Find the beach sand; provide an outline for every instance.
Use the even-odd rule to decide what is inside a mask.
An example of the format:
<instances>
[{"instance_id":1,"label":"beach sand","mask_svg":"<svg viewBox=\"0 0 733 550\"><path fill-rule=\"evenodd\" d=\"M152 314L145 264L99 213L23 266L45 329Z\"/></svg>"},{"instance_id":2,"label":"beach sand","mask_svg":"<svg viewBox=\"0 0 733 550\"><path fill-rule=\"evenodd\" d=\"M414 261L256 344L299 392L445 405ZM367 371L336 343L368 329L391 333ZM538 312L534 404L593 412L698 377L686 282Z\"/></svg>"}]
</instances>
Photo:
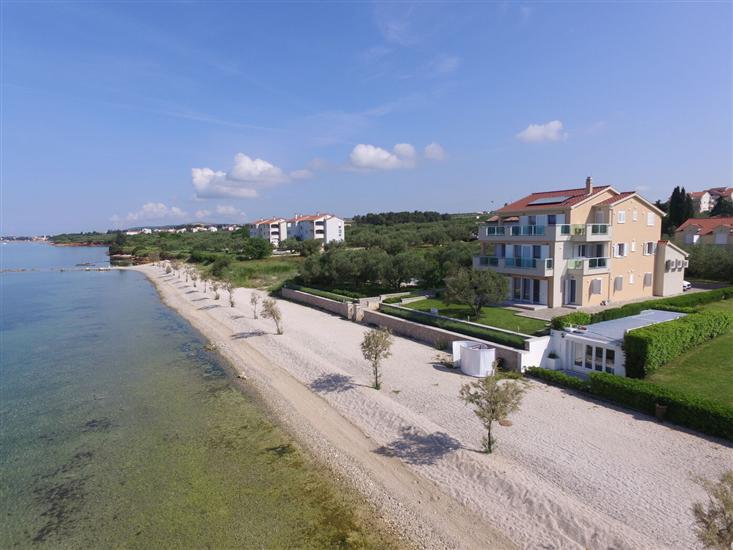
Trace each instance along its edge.
<instances>
[{"instance_id":1,"label":"beach sand","mask_svg":"<svg viewBox=\"0 0 733 550\"><path fill-rule=\"evenodd\" d=\"M364 496L383 520L417 548L698 548L692 529L691 504L706 497L692 476L716 477L733 463L733 449L724 442L658 423L649 417L592 400L531 380L520 411L511 417L512 426L496 428L497 448L491 456L478 452L484 431L475 416L457 397L460 386L472 379L436 364L436 349L396 336L392 356L384 363L382 391L370 389L370 369L361 356L359 345L367 327L327 313L280 299L285 334L275 335L272 320L253 319L250 297L253 289L235 289L236 308L230 308L224 291L216 302L212 295L152 266L137 267L157 286L163 300L201 331L267 401L277 416L307 448Z\"/></svg>"}]
</instances>

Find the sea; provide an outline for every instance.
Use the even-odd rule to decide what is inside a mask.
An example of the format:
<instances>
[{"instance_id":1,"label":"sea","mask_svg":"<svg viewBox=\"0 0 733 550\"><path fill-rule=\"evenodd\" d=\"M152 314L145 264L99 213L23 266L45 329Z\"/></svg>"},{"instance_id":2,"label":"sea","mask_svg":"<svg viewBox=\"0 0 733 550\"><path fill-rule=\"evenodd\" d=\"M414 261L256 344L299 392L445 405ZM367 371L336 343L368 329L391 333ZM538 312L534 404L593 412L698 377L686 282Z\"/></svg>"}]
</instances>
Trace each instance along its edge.
<instances>
[{"instance_id":1,"label":"sea","mask_svg":"<svg viewBox=\"0 0 733 550\"><path fill-rule=\"evenodd\" d=\"M229 368L217 354L206 349L206 341L187 322L163 304L151 283L140 273L128 270L95 271L109 265L106 247L58 247L40 243L0 244L0 522L0 548L380 548L393 545L376 530L368 513L288 436L269 416L259 397L234 386Z\"/></svg>"}]
</instances>

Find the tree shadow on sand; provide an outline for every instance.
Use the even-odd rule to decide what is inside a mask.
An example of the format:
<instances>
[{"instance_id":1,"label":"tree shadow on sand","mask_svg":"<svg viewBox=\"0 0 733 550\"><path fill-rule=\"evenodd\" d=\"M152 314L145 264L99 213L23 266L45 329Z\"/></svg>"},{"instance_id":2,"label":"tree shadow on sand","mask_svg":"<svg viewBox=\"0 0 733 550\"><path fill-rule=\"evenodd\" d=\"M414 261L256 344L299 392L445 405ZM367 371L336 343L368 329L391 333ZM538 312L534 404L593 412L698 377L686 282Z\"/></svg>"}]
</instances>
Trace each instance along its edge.
<instances>
[{"instance_id":1,"label":"tree shadow on sand","mask_svg":"<svg viewBox=\"0 0 733 550\"><path fill-rule=\"evenodd\" d=\"M357 384L352 381L351 377L345 375L334 373L329 374L324 374L312 381L309 385L310 388L315 391L321 393L340 393L348 391L355 388Z\"/></svg>"},{"instance_id":2,"label":"tree shadow on sand","mask_svg":"<svg viewBox=\"0 0 733 550\"><path fill-rule=\"evenodd\" d=\"M260 330L251 331L235 333L231 335L231 339L236 340L241 339L245 339L258 336L261 336L265 334L265 332Z\"/></svg>"},{"instance_id":3,"label":"tree shadow on sand","mask_svg":"<svg viewBox=\"0 0 733 550\"><path fill-rule=\"evenodd\" d=\"M460 442L454 438L443 432L435 432L431 434L421 434L414 427L409 426L400 428L400 436L388 444L373 451L384 456L398 458L410 464L419 465L432 465L445 456L461 448Z\"/></svg>"},{"instance_id":4,"label":"tree shadow on sand","mask_svg":"<svg viewBox=\"0 0 733 550\"><path fill-rule=\"evenodd\" d=\"M213 304L204 306L198 308L198 310L208 310L220 307L218 304Z\"/></svg>"}]
</instances>

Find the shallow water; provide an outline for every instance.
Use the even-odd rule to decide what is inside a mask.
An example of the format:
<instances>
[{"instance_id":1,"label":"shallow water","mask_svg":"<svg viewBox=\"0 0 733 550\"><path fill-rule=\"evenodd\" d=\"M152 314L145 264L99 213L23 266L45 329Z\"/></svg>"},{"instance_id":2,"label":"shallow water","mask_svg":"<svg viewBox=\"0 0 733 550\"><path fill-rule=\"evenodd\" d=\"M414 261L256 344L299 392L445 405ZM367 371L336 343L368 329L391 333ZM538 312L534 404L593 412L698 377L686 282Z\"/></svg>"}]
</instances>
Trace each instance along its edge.
<instances>
[{"instance_id":1,"label":"shallow water","mask_svg":"<svg viewBox=\"0 0 733 550\"><path fill-rule=\"evenodd\" d=\"M380 547L387 543L371 532L361 513L263 412L255 399L234 388L217 356L206 351L200 335L161 302L150 283L138 272L42 272L0 274L0 541L0 548L39 546L54 548L126 547L227 548L297 548ZM35 258L50 246L13 244L2 248L39 246L23 252L37 268L52 268L59 258L55 249L52 258ZM102 249L96 257L85 249L90 261L104 261ZM13 252L3 251L4 265Z\"/></svg>"}]
</instances>

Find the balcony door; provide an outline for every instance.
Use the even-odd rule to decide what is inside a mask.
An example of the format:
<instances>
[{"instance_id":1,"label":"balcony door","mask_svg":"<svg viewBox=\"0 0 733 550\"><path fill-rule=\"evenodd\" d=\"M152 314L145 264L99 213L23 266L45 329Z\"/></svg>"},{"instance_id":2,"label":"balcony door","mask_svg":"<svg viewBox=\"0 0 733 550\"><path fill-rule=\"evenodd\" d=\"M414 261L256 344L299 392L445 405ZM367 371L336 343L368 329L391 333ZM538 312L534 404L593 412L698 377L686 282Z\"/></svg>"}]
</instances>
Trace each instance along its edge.
<instances>
[{"instance_id":1,"label":"balcony door","mask_svg":"<svg viewBox=\"0 0 733 550\"><path fill-rule=\"evenodd\" d=\"M575 304L577 295L577 281L572 278L566 281L566 304Z\"/></svg>"}]
</instances>

